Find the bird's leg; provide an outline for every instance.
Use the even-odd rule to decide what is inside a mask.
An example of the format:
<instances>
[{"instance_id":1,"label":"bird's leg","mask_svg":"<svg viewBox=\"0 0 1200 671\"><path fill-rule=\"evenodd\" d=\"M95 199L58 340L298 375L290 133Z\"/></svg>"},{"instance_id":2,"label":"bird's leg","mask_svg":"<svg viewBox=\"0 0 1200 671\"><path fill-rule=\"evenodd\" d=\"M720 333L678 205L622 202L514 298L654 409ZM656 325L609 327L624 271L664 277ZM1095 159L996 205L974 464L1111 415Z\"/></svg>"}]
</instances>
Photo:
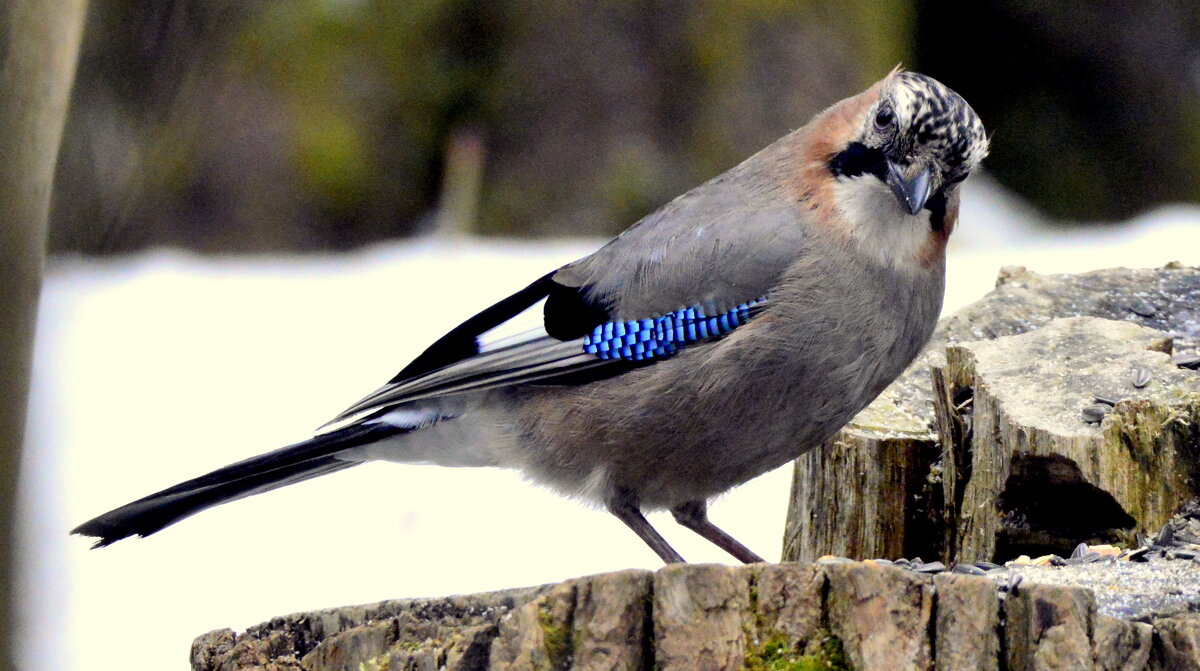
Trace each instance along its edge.
<instances>
[{"instance_id":1,"label":"bird's leg","mask_svg":"<svg viewBox=\"0 0 1200 671\"><path fill-rule=\"evenodd\" d=\"M707 506L705 500L687 502L673 508L671 512L678 523L685 527L694 531L744 563L760 563L766 561L715 525L707 517Z\"/></svg>"},{"instance_id":2,"label":"bird's leg","mask_svg":"<svg viewBox=\"0 0 1200 671\"><path fill-rule=\"evenodd\" d=\"M626 490L618 490L607 502L608 511L626 524L632 530L667 564L676 563L686 562L650 524L640 511L636 495Z\"/></svg>"}]
</instances>

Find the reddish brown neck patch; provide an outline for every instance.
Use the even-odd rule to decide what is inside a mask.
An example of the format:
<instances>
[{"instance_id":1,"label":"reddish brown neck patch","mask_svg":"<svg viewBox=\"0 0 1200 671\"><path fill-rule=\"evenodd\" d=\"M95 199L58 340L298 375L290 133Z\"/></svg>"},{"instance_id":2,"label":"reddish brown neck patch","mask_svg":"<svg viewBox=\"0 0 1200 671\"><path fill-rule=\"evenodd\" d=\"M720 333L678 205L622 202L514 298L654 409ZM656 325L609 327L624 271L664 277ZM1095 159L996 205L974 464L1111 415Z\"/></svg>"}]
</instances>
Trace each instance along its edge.
<instances>
[{"instance_id":1,"label":"reddish brown neck patch","mask_svg":"<svg viewBox=\"0 0 1200 671\"><path fill-rule=\"evenodd\" d=\"M947 242L957 222L960 206L960 196L956 188L947 200L946 209L941 230L931 230L925 242L919 252L918 261L921 267L927 269L933 267L944 259Z\"/></svg>"},{"instance_id":2,"label":"reddish brown neck patch","mask_svg":"<svg viewBox=\"0 0 1200 671\"><path fill-rule=\"evenodd\" d=\"M831 232L849 235L836 207L829 164L835 155L857 137L865 113L878 99L884 81L880 81L862 93L839 102L824 111L795 133L796 141L794 149L797 153L795 167L788 181L789 189L797 201L810 209Z\"/></svg>"}]
</instances>

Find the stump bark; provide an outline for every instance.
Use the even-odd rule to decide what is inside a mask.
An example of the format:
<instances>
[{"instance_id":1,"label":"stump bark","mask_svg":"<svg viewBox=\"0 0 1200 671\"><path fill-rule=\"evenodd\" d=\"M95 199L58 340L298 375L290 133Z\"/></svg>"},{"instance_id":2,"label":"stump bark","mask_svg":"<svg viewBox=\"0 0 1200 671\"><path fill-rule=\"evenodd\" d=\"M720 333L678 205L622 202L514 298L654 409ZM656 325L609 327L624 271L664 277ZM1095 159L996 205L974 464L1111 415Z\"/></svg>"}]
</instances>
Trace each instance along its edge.
<instances>
[{"instance_id":1,"label":"stump bark","mask_svg":"<svg viewBox=\"0 0 1200 671\"><path fill-rule=\"evenodd\" d=\"M1200 494L1200 373L1186 367L1200 342L1200 269L1171 264L1161 269L1110 269L1078 275L1039 275L1020 268L1003 268L994 292L942 321L930 344L911 368L833 439L797 459L784 542L784 559L809 561L826 554L853 557L936 557L946 562L1008 559L1014 552L1067 554L1079 542L1101 540L1132 542L1135 533L1156 531L1184 503ZM1060 324L1042 336L1035 335L1057 319L1093 317L1070 328Z\"/></svg>"},{"instance_id":2,"label":"stump bark","mask_svg":"<svg viewBox=\"0 0 1200 671\"><path fill-rule=\"evenodd\" d=\"M1111 615L1119 590L1038 583L1035 571L1014 591L1001 576L924 575L872 562L836 562L741 566L673 564L656 572L630 571L577 578L559 584L478 595L394 601L280 617L237 635L226 628L197 637L191 653L192 671L646 671L697 671L811 669L900 669L918 671L973 669L1094 669L1138 671L1146 669L1200 669L1200 615L1168 611L1139 623ZM1138 590L1162 567L1142 564Z\"/></svg>"}]
</instances>

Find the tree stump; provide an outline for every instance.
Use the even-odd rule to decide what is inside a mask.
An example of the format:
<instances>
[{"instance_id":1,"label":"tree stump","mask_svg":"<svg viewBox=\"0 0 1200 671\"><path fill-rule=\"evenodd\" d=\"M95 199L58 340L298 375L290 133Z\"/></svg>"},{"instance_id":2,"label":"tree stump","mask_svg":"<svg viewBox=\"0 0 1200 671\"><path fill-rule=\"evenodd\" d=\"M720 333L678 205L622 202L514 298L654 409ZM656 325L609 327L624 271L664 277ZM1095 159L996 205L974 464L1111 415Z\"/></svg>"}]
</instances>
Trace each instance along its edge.
<instances>
[{"instance_id":1,"label":"tree stump","mask_svg":"<svg viewBox=\"0 0 1200 671\"><path fill-rule=\"evenodd\" d=\"M1200 493L1200 374L1190 368L1200 340L1200 269L1171 264L1161 269L1110 269L1078 275L1039 275L1020 268L1003 268L994 292L942 321L930 345L906 373L830 441L797 459L785 536L784 560L811 560L825 554L855 557L937 557L947 562L1011 558L1011 552L1068 552L1077 542L1101 539L1132 542L1134 532L1159 528L1179 506ZM1041 336L1036 333L1058 318L1096 318L1060 323Z\"/></svg>"},{"instance_id":2,"label":"tree stump","mask_svg":"<svg viewBox=\"0 0 1200 671\"><path fill-rule=\"evenodd\" d=\"M945 574L934 577L872 562L833 560L814 564L670 565L653 573L635 570L575 578L558 584L475 595L399 600L277 617L239 634L225 628L196 638L191 653L192 671L633 671L695 671L807 669L901 669L913 671L1023 669L1200 669L1200 615L1188 612L1198 601L1193 579L1188 602L1173 608L1167 599L1181 584L1159 579L1179 562L1123 563L1130 573L1118 581L1087 586L1038 582L1076 570L1076 579L1096 564L1056 569L1029 567L1017 590L1008 569L996 569L991 577ZM1151 597L1158 604L1129 621L1120 607L1134 592Z\"/></svg>"}]
</instances>

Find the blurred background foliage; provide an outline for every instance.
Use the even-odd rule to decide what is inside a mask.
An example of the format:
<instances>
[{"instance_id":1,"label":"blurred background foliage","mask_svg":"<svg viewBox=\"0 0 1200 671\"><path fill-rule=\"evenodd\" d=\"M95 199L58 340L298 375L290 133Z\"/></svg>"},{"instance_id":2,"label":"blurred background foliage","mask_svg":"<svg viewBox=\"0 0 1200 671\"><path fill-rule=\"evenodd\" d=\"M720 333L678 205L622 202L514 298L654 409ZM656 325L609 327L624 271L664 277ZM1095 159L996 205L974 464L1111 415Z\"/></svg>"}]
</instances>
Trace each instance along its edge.
<instances>
[{"instance_id":1,"label":"blurred background foliage","mask_svg":"<svg viewBox=\"0 0 1200 671\"><path fill-rule=\"evenodd\" d=\"M737 163L829 104L864 87L900 63L943 80L973 103L995 138L988 168L995 178L1059 220L1117 220L1164 202L1200 200L1200 13L1192 1L1069 3L925 0L601 0L596 2L428 0L164 0L93 0L59 165L51 227L51 251L103 254L168 244L202 251L285 251L339 249L437 229L499 235L609 235L680 193Z\"/></svg>"}]
</instances>

